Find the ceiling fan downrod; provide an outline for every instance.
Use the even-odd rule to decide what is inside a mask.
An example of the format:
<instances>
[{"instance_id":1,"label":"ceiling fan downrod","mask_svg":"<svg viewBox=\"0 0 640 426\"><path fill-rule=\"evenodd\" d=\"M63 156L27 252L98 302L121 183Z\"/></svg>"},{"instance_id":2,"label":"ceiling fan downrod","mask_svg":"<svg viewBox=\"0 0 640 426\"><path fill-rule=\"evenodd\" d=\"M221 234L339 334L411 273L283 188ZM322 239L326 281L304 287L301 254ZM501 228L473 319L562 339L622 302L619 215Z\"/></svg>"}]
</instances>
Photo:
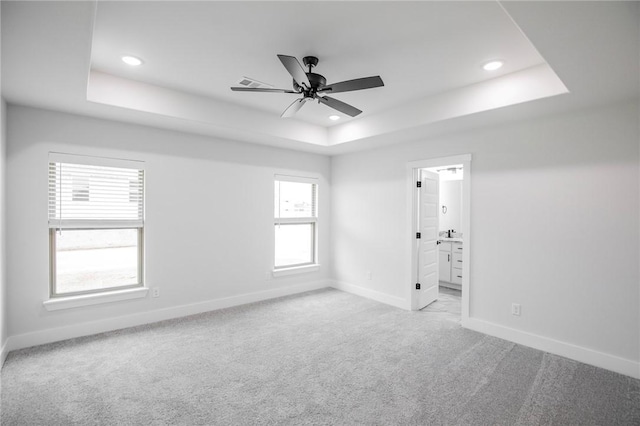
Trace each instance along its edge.
<instances>
[{"instance_id":1,"label":"ceiling fan downrod","mask_svg":"<svg viewBox=\"0 0 640 426\"><path fill-rule=\"evenodd\" d=\"M319 60L317 57L313 56L307 56L303 58L303 64L308 67L309 71L307 72L311 73L312 72L312 68L316 66L318 64Z\"/></svg>"}]
</instances>

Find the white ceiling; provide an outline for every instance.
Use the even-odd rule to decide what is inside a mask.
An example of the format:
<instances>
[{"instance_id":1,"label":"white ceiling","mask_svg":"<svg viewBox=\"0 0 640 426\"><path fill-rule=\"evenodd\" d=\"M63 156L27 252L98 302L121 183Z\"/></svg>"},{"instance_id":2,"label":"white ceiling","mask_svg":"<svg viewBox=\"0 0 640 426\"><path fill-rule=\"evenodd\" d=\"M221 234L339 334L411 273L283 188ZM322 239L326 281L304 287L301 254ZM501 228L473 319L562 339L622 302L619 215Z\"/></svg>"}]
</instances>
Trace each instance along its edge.
<instances>
[{"instance_id":1,"label":"white ceiling","mask_svg":"<svg viewBox=\"0 0 640 426\"><path fill-rule=\"evenodd\" d=\"M497 2L372 2L280 2L236 3L204 2L105 2L98 3L91 56L92 68L109 74L210 97L221 101L259 109L278 115L298 96L291 94L240 93L229 91L244 75L280 88L292 89L291 78L275 55L285 54L301 58L309 55L319 57L320 61L314 71L325 76L329 83L376 75L382 76L385 88L338 94L334 96L361 109L364 115L385 111L413 101L544 63L543 59ZM322 126L332 125L328 117L334 111L312 102L301 110L297 118ZM490 73L481 68L484 63L497 58L507 61L503 69ZM131 54L145 60L144 66L132 68L119 59L124 54Z\"/></svg>"},{"instance_id":2,"label":"white ceiling","mask_svg":"<svg viewBox=\"0 0 640 426\"><path fill-rule=\"evenodd\" d=\"M467 127L638 97L638 2L364 2L2 2L2 96L10 103L23 104L189 132L322 153L336 154ZM361 116L330 122L331 108L309 102L295 119L279 119L279 115L297 95L232 92L229 88L245 75L282 88L290 88L291 80L275 54L319 56L320 62L315 71L326 76L329 83L379 74L386 84L381 88L332 95L365 111ZM503 59L506 67L492 74L481 69L482 63L493 58ZM132 54L145 60L143 67L131 68L119 61L123 54Z\"/></svg>"}]
</instances>

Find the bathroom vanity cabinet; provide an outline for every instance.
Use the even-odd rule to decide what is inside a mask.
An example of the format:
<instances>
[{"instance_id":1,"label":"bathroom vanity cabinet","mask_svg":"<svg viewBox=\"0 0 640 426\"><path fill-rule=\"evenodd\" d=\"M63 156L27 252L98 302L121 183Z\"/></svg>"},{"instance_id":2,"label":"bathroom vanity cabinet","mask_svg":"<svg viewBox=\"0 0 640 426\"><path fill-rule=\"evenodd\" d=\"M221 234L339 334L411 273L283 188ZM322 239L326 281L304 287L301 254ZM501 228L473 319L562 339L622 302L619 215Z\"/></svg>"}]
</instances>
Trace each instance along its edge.
<instances>
[{"instance_id":1,"label":"bathroom vanity cabinet","mask_svg":"<svg viewBox=\"0 0 640 426\"><path fill-rule=\"evenodd\" d=\"M439 246L439 281L445 286L457 289L461 289L462 279L462 261L463 245L462 241L456 241L457 239L445 240L441 240L441 244Z\"/></svg>"}]
</instances>

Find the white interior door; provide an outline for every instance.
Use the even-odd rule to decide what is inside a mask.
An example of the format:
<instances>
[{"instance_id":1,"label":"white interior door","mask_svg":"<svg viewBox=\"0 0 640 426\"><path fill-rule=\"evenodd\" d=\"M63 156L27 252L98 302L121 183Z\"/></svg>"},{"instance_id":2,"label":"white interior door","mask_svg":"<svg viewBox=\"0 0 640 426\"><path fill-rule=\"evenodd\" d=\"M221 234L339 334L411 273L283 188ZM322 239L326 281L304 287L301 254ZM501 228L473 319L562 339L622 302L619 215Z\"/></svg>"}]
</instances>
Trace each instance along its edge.
<instances>
[{"instance_id":1,"label":"white interior door","mask_svg":"<svg viewBox=\"0 0 640 426\"><path fill-rule=\"evenodd\" d=\"M420 289L415 289L418 293L417 302L417 309L421 309L438 299L438 285L439 281L438 272L438 247L437 243L439 235L438 210L439 190L439 177L437 173L421 170L420 174L421 186L419 193L418 230L421 236L418 240L418 257L417 261L418 267L418 283L420 283Z\"/></svg>"}]
</instances>

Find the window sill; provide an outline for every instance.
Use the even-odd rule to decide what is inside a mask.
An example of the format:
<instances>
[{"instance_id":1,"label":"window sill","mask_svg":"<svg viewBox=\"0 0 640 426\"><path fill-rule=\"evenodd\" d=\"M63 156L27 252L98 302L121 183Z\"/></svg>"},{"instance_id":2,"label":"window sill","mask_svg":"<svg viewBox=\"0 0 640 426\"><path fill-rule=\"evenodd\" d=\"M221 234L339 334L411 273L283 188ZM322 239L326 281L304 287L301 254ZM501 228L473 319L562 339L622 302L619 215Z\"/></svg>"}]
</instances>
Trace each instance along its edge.
<instances>
[{"instance_id":1,"label":"window sill","mask_svg":"<svg viewBox=\"0 0 640 426\"><path fill-rule=\"evenodd\" d=\"M54 311L68 309L85 306L100 304L146 297L149 289L144 287L143 288L139 288L120 290L101 293L56 298L52 298L43 302L44 308L48 311Z\"/></svg>"},{"instance_id":2,"label":"window sill","mask_svg":"<svg viewBox=\"0 0 640 426\"><path fill-rule=\"evenodd\" d=\"M313 272L319 270L320 266L319 264L313 264L309 265L299 266L294 267L277 269L273 269L272 276L277 277L291 275L304 273Z\"/></svg>"}]
</instances>

